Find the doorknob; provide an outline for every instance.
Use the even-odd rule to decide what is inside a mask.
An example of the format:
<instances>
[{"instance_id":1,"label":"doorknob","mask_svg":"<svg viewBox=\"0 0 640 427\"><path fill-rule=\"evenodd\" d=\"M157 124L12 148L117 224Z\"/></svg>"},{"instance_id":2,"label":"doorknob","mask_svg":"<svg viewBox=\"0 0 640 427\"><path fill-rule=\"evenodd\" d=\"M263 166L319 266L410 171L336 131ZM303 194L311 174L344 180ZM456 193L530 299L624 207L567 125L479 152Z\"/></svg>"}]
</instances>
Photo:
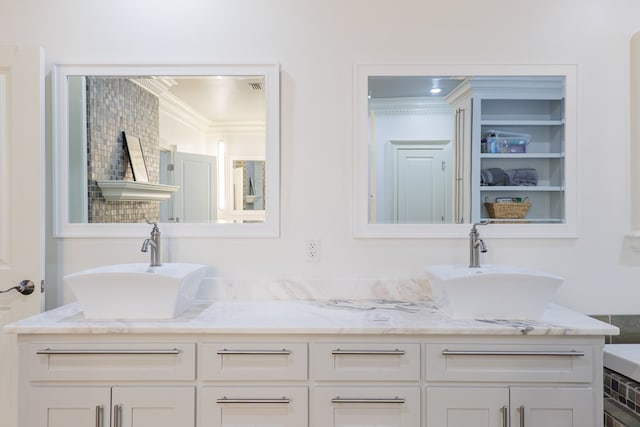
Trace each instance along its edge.
<instances>
[{"instance_id":1,"label":"doorknob","mask_svg":"<svg viewBox=\"0 0 640 427\"><path fill-rule=\"evenodd\" d=\"M33 282L29 280L22 280L19 284L15 286L0 292L1 293L6 293L12 290L16 290L17 291L23 295L29 295L33 293L35 289L35 286Z\"/></svg>"}]
</instances>

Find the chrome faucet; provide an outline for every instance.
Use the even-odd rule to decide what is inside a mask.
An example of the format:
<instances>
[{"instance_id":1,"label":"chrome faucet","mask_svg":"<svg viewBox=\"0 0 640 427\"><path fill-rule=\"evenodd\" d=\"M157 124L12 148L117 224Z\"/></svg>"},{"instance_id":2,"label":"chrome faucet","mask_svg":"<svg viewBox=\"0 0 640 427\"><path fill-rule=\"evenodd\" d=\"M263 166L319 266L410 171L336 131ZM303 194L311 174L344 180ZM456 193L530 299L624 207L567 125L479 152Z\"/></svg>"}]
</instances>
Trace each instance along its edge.
<instances>
[{"instance_id":1,"label":"chrome faucet","mask_svg":"<svg viewBox=\"0 0 640 427\"><path fill-rule=\"evenodd\" d=\"M161 233L157 225L157 223L148 221L147 219L147 223L153 226L151 233L150 238L145 239L141 247L141 251L146 253L151 246L150 255L150 267L162 266L161 257Z\"/></svg>"},{"instance_id":2,"label":"chrome faucet","mask_svg":"<svg viewBox=\"0 0 640 427\"><path fill-rule=\"evenodd\" d=\"M480 268L480 252L485 253L487 252L487 249L477 230L477 226L481 225L485 225L489 224L489 221L481 221L473 224L472 228L469 234L470 238L470 261L469 268Z\"/></svg>"}]
</instances>

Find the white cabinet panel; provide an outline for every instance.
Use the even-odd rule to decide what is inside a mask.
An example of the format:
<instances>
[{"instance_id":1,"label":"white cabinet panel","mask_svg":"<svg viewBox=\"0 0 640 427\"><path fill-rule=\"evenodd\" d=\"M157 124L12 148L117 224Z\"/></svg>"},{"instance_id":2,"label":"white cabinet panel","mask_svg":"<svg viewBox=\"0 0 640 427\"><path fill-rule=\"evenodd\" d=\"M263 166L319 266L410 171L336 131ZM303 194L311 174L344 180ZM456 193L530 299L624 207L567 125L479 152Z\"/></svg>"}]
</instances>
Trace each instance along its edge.
<instances>
[{"instance_id":1,"label":"white cabinet panel","mask_svg":"<svg viewBox=\"0 0 640 427\"><path fill-rule=\"evenodd\" d=\"M195 343L189 343L116 343L87 342L79 343L55 343L39 342L30 344L22 349L21 357L27 360L30 368L28 374L30 380L77 380L81 381L96 380L114 381L119 380L195 380Z\"/></svg>"},{"instance_id":2,"label":"white cabinet panel","mask_svg":"<svg viewBox=\"0 0 640 427\"><path fill-rule=\"evenodd\" d=\"M307 364L307 343L281 343L277 342L245 343L220 343L205 343L200 346L199 371L204 380L306 380L308 371Z\"/></svg>"},{"instance_id":3,"label":"white cabinet panel","mask_svg":"<svg viewBox=\"0 0 640 427\"><path fill-rule=\"evenodd\" d=\"M321 344L312 344L310 348L311 354L311 377L318 380L347 381L351 380L370 381L420 381L420 344L396 343L323 343Z\"/></svg>"},{"instance_id":4,"label":"white cabinet panel","mask_svg":"<svg viewBox=\"0 0 640 427\"><path fill-rule=\"evenodd\" d=\"M420 425L421 404L420 399L420 389L416 387L317 387L311 390L311 417L309 427L369 427L373 426L396 427L415 427Z\"/></svg>"},{"instance_id":5,"label":"white cabinet panel","mask_svg":"<svg viewBox=\"0 0 640 427\"><path fill-rule=\"evenodd\" d=\"M427 427L496 427L500 426L553 427L581 427L599 425L594 423L592 407L594 396L592 388L566 387L453 387L427 386L426 391Z\"/></svg>"},{"instance_id":6,"label":"white cabinet panel","mask_svg":"<svg viewBox=\"0 0 640 427\"><path fill-rule=\"evenodd\" d=\"M73 387L57 386L55 387L33 387L29 393L30 407L26 414L26 419L19 420L19 425L27 427L43 427L102 426L108 426L110 410L110 387Z\"/></svg>"},{"instance_id":7,"label":"white cabinet panel","mask_svg":"<svg viewBox=\"0 0 640 427\"><path fill-rule=\"evenodd\" d=\"M195 422L195 387L127 387L123 386L112 388L112 414L113 420L119 417L119 423L112 423L112 427L184 427L193 426Z\"/></svg>"},{"instance_id":8,"label":"white cabinet panel","mask_svg":"<svg viewBox=\"0 0 640 427\"><path fill-rule=\"evenodd\" d=\"M593 425L592 414L592 406L594 398L594 391L590 388L558 387L553 388L549 387L542 388L512 387L510 391L511 395L511 417L513 426L540 427L579 427ZM520 424L514 421L519 420Z\"/></svg>"},{"instance_id":9,"label":"white cabinet panel","mask_svg":"<svg viewBox=\"0 0 640 427\"><path fill-rule=\"evenodd\" d=\"M274 427L299 427L307 425L308 413L308 394L307 387L264 387L250 386L246 387L232 386L225 387L204 387L199 396L199 425L214 427Z\"/></svg>"},{"instance_id":10,"label":"white cabinet panel","mask_svg":"<svg viewBox=\"0 0 640 427\"><path fill-rule=\"evenodd\" d=\"M505 387L494 388L484 387L426 387L426 412L427 426L442 427L499 427L506 426L505 420L508 416L509 390Z\"/></svg>"},{"instance_id":11,"label":"white cabinet panel","mask_svg":"<svg viewBox=\"0 0 640 427\"><path fill-rule=\"evenodd\" d=\"M426 345L426 380L431 381L507 381L511 383L517 381L550 382L562 381L591 382L593 375L592 367L594 356L592 347L584 345L514 345L504 344L496 345L484 343L435 343Z\"/></svg>"}]
</instances>

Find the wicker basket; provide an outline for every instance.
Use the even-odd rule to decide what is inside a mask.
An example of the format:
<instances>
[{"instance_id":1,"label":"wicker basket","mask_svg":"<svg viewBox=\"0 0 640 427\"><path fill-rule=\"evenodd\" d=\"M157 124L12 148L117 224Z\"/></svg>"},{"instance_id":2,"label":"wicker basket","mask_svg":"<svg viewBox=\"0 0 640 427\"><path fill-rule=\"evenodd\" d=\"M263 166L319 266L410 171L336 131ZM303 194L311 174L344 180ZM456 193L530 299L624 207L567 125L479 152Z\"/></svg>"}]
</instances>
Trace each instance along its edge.
<instances>
[{"instance_id":1,"label":"wicker basket","mask_svg":"<svg viewBox=\"0 0 640 427\"><path fill-rule=\"evenodd\" d=\"M490 218L499 219L524 219L531 205L531 202L485 202L484 205Z\"/></svg>"}]
</instances>

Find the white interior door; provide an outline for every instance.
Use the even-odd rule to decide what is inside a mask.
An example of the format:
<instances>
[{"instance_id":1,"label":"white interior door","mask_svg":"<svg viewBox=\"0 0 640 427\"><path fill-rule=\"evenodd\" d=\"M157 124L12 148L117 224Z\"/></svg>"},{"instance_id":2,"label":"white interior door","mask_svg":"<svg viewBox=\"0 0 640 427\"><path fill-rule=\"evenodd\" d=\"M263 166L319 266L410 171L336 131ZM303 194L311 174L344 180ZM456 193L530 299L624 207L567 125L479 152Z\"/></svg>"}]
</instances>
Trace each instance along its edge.
<instances>
[{"instance_id":1,"label":"white interior door","mask_svg":"<svg viewBox=\"0 0 640 427\"><path fill-rule=\"evenodd\" d=\"M217 218L217 189L216 185L217 179L216 157L189 153L176 152L174 160L175 170L175 184L181 188L175 194L176 202L174 206L177 222L199 223L207 223L214 222Z\"/></svg>"},{"instance_id":2,"label":"white interior door","mask_svg":"<svg viewBox=\"0 0 640 427\"><path fill-rule=\"evenodd\" d=\"M448 197L447 176L450 166L448 146L435 144L430 146L423 146L417 147L410 144L405 146L396 146L394 157L394 165L393 212L394 222L408 224L430 224L447 222L449 216L448 209Z\"/></svg>"},{"instance_id":3,"label":"white interior door","mask_svg":"<svg viewBox=\"0 0 640 427\"><path fill-rule=\"evenodd\" d=\"M40 282L44 278L43 209L43 126L44 88L43 51L38 48L0 46L0 291L10 288L25 280L33 282L36 290L27 297L14 290L0 294L0 328L9 322L40 312L42 299ZM0 424L9 427L15 426L17 422L17 368L15 336L0 332Z\"/></svg>"}]
</instances>

